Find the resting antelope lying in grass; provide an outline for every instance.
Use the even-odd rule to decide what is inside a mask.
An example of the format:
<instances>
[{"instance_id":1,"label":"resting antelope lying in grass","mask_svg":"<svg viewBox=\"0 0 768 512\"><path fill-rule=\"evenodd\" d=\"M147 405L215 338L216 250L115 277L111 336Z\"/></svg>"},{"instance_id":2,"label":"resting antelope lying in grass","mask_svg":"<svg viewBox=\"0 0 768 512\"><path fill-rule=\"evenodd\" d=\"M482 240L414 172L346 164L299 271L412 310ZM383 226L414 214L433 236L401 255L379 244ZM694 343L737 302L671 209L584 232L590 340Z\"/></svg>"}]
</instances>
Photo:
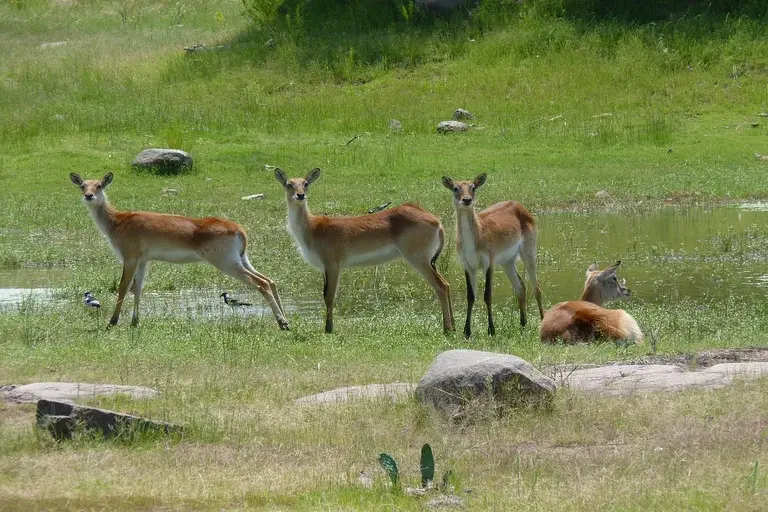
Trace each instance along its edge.
<instances>
[{"instance_id":1,"label":"resting antelope lying in grass","mask_svg":"<svg viewBox=\"0 0 768 512\"><path fill-rule=\"evenodd\" d=\"M643 334L634 318L623 310L611 310L601 307L606 302L629 297L631 293L624 280L619 280L616 273L621 261L602 271L598 270L596 264L592 264L586 272L585 286L580 301L560 302L546 312L542 321L540 335L542 341L551 342L561 339L566 343L586 342L599 338L606 338L617 341L642 342Z\"/></svg>"},{"instance_id":2,"label":"resting antelope lying in grass","mask_svg":"<svg viewBox=\"0 0 768 512\"><path fill-rule=\"evenodd\" d=\"M458 258L465 271L467 290L467 313L464 331L466 337L471 336L471 316L476 294L476 273L479 268L484 271L486 280L484 298L487 309L489 335L495 334L492 310L492 281L495 264L501 266L514 288L519 304L521 326L527 325L525 285L515 266L518 257L522 258L527 275L534 285L540 317L543 317L542 297L536 274L536 227L534 217L517 201L507 201L496 204L478 213L474 209L476 190L486 182L487 175L483 172L472 181L455 181L448 177L442 177L443 185L453 192L456 220Z\"/></svg>"},{"instance_id":3,"label":"resting antelope lying in grass","mask_svg":"<svg viewBox=\"0 0 768 512\"><path fill-rule=\"evenodd\" d=\"M284 171L278 168L274 170L276 179L285 188L288 213L288 229L295 239L300 252L308 264L324 272L324 296L326 307L325 333L333 333L333 305L341 271L346 267L378 265L399 258L406 260L434 289L441 304L444 331L454 330L449 284L436 270L435 263L444 246L444 231L438 218L417 204L408 203L373 214L353 217L330 217L310 214L306 199L307 189L320 175L320 169L315 168L304 178L288 179Z\"/></svg>"},{"instance_id":4,"label":"resting antelope lying in grass","mask_svg":"<svg viewBox=\"0 0 768 512\"><path fill-rule=\"evenodd\" d=\"M217 217L191 218L163 213L119 211L110 205L104 192L114 179L111 171L100 180L82 180L78 174L70 173L70 179L83 192L83 200L100 231L104 234L123 267L116 305L109 326L117 324L125 295L130 287L134 295L134 305L132 325L138 325L140 296L149 261L157 260L175 263L189 263L205 261L223 272L259 290L269 304L281 329L288 329L288 323L284 314L275 283L252 267L246 255L247 237L241 226L234 222Z\"/></svg>"}]
</instances>

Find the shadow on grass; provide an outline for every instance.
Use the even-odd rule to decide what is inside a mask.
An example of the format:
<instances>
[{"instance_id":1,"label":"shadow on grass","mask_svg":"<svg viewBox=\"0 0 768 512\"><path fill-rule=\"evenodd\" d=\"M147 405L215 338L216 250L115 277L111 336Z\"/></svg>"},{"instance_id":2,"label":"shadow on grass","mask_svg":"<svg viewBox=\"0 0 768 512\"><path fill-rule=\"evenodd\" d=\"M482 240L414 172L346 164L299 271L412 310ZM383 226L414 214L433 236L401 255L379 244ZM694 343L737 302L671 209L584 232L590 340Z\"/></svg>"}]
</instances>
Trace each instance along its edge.
<instances>
[{"instance_id":1,"label":"shadow on grass","mask_svg":"<svg viewBox=\"0 0 768 512\"><path fill-rule=\"evenodd\" d=\"M544 55L570 47L587 34L596 37L602 53L610 55L628 36L638 37L645 45L656 48L661 42L674 41L692 61L708 43L730 39L737 33L747 37L763 37L767 34L768 3L761 0L727 0L720 2L685 0L614 1L608 0L488 0L475 3L470 0L463 7L449 14L433 15L415 8L412 0L277 0L280 4L271 23L255 24L227 41L220 42L219 50L192 53L175 63L169 73L173 80L214 76L228 69L251 66L275 69L276 83L281 82L280 75L301 72L309 82L330 81L363 85L385 71L411 69L424 64L444 62L465 55L474 41L493 30L509 29L513 36L506 41L508 52L524 58ZM244 0L245 5L261 4L266 0Z\"/></svg>"}]
</instances>

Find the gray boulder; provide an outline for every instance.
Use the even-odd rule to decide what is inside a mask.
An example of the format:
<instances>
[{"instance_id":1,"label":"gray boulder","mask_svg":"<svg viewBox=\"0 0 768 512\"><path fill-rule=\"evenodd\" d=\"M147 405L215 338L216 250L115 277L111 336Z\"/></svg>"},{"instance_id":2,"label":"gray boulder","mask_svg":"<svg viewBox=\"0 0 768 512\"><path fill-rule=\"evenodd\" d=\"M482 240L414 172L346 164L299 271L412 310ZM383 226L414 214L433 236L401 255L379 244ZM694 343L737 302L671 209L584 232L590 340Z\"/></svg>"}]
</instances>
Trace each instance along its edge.
<instances>
[{"instance_id":1,"label":"gray boulder","mask_svg":"<svg viewBox=\"0 0 768 512\"><path fill-rule=\"evenodd\" d=\"M438 124L437 129L437 133L462 132L468 130L468 126L466 123L454 120L449 121L443 121Z\"/></svg>"},{"instance_id":2,"label":"gray boulder","mask_svg":"<svg viewBox=\"0 0 768 512\"><path fill-rule=\"evenodd\" d=\"M554 381L540 372L522 358L512 355L461 349L445 351L438 355L416 387L415 394L419 401L431 404L439 408L456 411L469 403L474 398L491 393L500 404L512 406L529 403L538 403L547 401L557 389Z\"/></svg>"},{"instance_id":3,"label":"gray boulder","mask_svg":"<svg viewBox=\"0 0 768 512\"><path fill-rule=\"evenodd\" d=\"M176 174L192 168L193 160L189 154L181 150L172 149L151 148L143 150L133 161L132 166L139 168L153 170L165 174Z\"/></svg>"}]
</instances>

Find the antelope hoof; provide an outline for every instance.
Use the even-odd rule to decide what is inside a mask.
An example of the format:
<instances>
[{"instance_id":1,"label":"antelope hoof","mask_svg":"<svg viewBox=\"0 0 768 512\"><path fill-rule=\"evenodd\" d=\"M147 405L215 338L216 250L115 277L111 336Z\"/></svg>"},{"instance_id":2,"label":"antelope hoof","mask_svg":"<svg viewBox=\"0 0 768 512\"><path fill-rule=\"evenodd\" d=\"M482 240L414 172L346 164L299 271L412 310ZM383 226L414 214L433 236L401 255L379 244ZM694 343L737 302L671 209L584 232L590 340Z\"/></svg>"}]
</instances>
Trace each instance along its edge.
<instances>
[{"instance_id":1,"label":"antelope hoof","mask_svg":"<svg viewBox=\"0 0 768 512\"><path fill-rule=\"evenodd\" d=\"M493 336L495 336L496 332L495 331L495 327L493 324L489 324L488 329L488 335Z\"/></svg>"},{"instance_id":2,"label":"antelope hoof","mask_svg":"<svg viewBox=\"0 0 768 512\"><path fill-rule=\"evenodd\" d=\"M111 319L108 324L107 326L107 330L109 330L113 327L117 325L117 320L113 319Z\"/></svg>"},{"instance_id":3,"label":"antelope hoof","mask_svg":"<svg viewBox=\"0 0 768 512\"><path fill-rule=\"evenodd\" d=\"M133 317L131 321L131 327L137 327L139 323L139 321L138 317Z\"/></svg>"},{"instance_id":4,"label":"antelope hoof","mask_svg":"<svg viewBox=\"0 0 768 512\"><path fill-rule=\"evenodd\" d=\"M527 324L527 319L525 316L521 316L520 321L520 323L521 327L525 327Z\"/></svg>"},{"instance_id":5,"label":"antelope hoof","mask_svg":"<svg viewBox=\"0 0 768 512\"><path fill-rule=\"evenodd\" d=\"M278 322L280 330L290 330L290 328L288 322L283 320L278 321Z\"/></svg>"},{"instance_id":6,"label":"antelope hoof","mask_svg":"<svg viewBox=\"0 0 768 512\"><path fill-rule=\"evenodd\" d=\"M471 330L468 326L464 328L464 337L468 339L471 337Z\"/></svg>"}]
</instances>

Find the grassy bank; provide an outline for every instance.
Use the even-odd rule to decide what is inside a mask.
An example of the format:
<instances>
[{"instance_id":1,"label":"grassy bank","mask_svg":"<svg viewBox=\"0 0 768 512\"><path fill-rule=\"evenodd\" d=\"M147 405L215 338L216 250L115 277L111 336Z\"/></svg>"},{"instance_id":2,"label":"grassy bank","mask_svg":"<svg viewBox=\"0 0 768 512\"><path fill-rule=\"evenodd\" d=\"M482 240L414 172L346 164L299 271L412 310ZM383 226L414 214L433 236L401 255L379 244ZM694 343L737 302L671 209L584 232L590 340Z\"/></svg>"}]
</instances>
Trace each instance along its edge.
<instances>
[{"instance_id":1,"label":"grassy bank","mask_svg":"<svg viewBox=\"0 0 768 512\"><path fill-rule=\"evenodd\" d=\"M301 260L286 232L283 193L266 166L280 165L293 177L319 165L324 173L309 195L314 212L355 215L387 201L417 201L438 214L451 234L452 205L439 177L467 178L489 172L481 203L515 198L541 215L552 210L649 212L668 205L715 204L766 198L765 165L753 153L768 153L767 122L768 27L758 12L681 11L655 22L589 16L553 2L485 5L481 11L434 20L396 15L379 24L349 7L283 12L277 24L256 30L237 2L48 2L32 0L0 4L0 198L0 279L12 287L54 287L55 306L30 299L0 314L0 384L53 380L114 382L157 387L162 396L142 403L112 398L98 404L188 424L184 440L104 443L86 439L59 446L29 428L32 410L0 403L0 509L190 509L423 509L424 501L390 492L374 462L379 451L394 453L414 481L420 444L432 443L439 468L453 468L456 488L470 509L765 509L765 382L716 391L615 399L588 398L560 392L550 411L528 411L459 428L415 404L360 403L334 408L294 407L296 397L343 385L417 380L438 351L462 347L514 353L543 368L559 362L594 363L767 344L768 325L764 296L676 298L664 277L669 273L717 274L726 288L730 276L765 261L766 226L758 219L734 235L727 227L696 230L675 249L610 231L592 247L583 247L579 229L602 233L607 223L568 217L564 236L539 249L546 302L560 300L546 280L559 268L573 264L575 289L587 264L625 257L645 265L646 292L627 306L650 338L644 347L539 345L536 321L521 331L506 282L497 279L497 338L487 337L479 306L472 341L440 334L438 307L430 291L400 264L352 271L343 276L334 336L322 336L321 277ZM280 334L270 317L221 310L145 315L138 330L122 325L110 332L79 303L81 291L91 289L111 310L119 265L88 216L66 174L100 177L108 170L116 173L109 197L119 208L229 217L246 226L251 262L276 280L291 305L292 331ZM181 302L189 294L216 297L234 283L208 267L158 264L151 269L146 290ZM147 146L172 146L192 152L195 168L172 178L132 170L128 163ZM439 266L452 283L456 317L463 318L463 280L452 253L452 234ZM459 106L476 114L475 126L466 134L439 136L433 129ZM356 483L362 469L377 475L372 491ZM200 43L218 49L186 54L183 47ZM252 193L266 193L263 202L239 199ZM402 122L403 132L389 131L392 117ZM626 274L634 288L632 261L625 261ZM576 255L560 250L572 242Z\"/></svg>"}]
</instances>

